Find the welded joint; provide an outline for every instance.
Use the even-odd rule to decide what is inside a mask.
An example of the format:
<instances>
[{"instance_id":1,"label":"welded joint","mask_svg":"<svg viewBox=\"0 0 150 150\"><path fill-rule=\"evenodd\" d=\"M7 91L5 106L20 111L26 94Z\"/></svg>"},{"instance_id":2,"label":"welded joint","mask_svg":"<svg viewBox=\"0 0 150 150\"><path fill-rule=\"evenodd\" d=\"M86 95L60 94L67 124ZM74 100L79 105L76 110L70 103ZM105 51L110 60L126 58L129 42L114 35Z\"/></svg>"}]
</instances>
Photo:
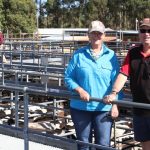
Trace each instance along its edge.
<instances>
[{"instance_id":1,"label":"welded joint","mask_svg":"<svg viewBox=\"0 0 150 150\"><path fill-rule=\"evenodd\" d=\"M23 90L24 93L28 93L27 92L28 87L24 87Z\"/></svg>"}]
</instances>

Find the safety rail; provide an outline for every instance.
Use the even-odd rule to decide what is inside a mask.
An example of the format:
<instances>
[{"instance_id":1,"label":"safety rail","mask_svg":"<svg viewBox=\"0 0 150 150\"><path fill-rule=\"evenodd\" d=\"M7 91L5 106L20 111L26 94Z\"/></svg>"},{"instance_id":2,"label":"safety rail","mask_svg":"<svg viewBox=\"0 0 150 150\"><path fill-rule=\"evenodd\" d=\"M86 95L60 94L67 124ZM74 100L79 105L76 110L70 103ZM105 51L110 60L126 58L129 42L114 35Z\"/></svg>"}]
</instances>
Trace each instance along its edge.
<instances>
[{"instance_id":1,"label":"safety rail","mask_svg":"<svg viewBox=\"0 0 150 150\"><path fill-rule=\"evenodd\" d=\"M12 112L15 111L15 127L4 125L0 125L0 128L6 129L5 131L13 132L15 130L18 134L22 134L22 138L24 138L24 150L29 150L29 140L34 140L38 138L37 142L43 142L38 139L45 139L45 141L49 139L55 140L55 146L59 143L62 147L66 144L62 144L62 142L74 143L75 145L80 144L85 144L91 147L96 148L100 148L104 150L113 150L117 148L116 143L120 141L116 141L117 136L114 135L113 144L113 148L105 147L91 143L83 143L85 142L71 140L70 138L66 138L67 135L73 134L72 132L64 134L63 136L60 135L56 136L51 134L45 133L37 132L32 129L32 130L28 127L29 123L29 111L30 113L29 107L32 105L41 107L52 110L54 123L56 119L62 117L55 114L57 110L69 111L68 109L57 107L57 103L64 101L68 101L71 98L79 99L78 95L72 95L64 86L64 70L70 58L72 53L63 53L63 52L59 54L52 51L52 43L46 42L33 42L24 41L26 42L14 42L6 43L10 46L8 51L6 50L1 51L1 56L5 55L9 59L8 63L1 62L0 65L1 66L0 71L1 75L0 88L1 90L5 90L10 92L10 97L8 98L0 96L0 101L7 101L11 103L10 108ZM125 101L121 100L122 101L114 101L114 103L124 107L130 108L135 107L139 108L150 109L150 105L146 104L131 102L131 99ZM50 100L46 100L48 101L43 103L30 103L29 99L31 95L54 97ZM19 114L18 116L19 109L19 105L22 105L21 111L24 111L23 121L25 126L21 128L19 125ZM29 79L38 77L40 78L40 83L35 83L29 80ZM52 78L53 79L57 79L57 85L50 84L48 80ZM131 129L124 127L120 127L116 122L113 129L120 128L127 130ZM50 44L49 51L44 51L44 44ZM59 64L54 64L51 58L58 58L59 60ZM90 100L101 102L104 100L100 99L91 97ZM42 63L42 59L50 59L51 63ZM19 50L16 51L13 49L15 44L19 45ZM30 47L31 50L25 51L26 48L28 48L28 44L31 44ZM58 43L59 46L64 48L65 44ZM26 59L28 59L31 58L31 62L26 62ZM64 115L63 118L68 119L72 119ZM13 56L16 56L17 61L13 59ZM36 47L38 43L39 43L39 48ZM48 105L46 104L51 104L52 102L53 106ZM118 48L123 48L118 45L117 49ZM119 57L122 59L123 54ZM52 140L49 144L53 144ZM13 76L13 78L9 77L7 76ZM45 113L45 114L50 115L49 113ZM112 43L112 47L115 43ZM59 57L62 60L61 63ZM73 150L71 146L70 149ZM72 49L72 46L69 47ZM42 112L41 115L44 115ZM22 100L20 103L20 99ZM30 137L35 136L32 138ZM114 132L115 135L115 129Z\"/></svg>"},{"instance_id":2,"label":"safety rail","mask_svg":"<svg viewBox=\"0 0 150 150\"><path fill-rule=\"evenodd\" d=\"M28 144L29 141L28 136L29 131L28 128L28 108L29 102L28 97L30 94L43 95L52 96L56 98L63 98L68 99L73 98L77 99L80 97L77 95L73 95L68 91L62 90L58 90L52 89L50 88L46 90L41 88L41 89L34 88L22 87L18 85L17 87L16 87L12 85L11 86L7 85L0 85L0 89L3 89L13 91L21 92L23 93L24 105L24 126L23 131L24 129L24 134L25 150L27 150L29 149ZM150 109L150 104L137 103L133 102L123 101L114 101L114 103L120 105L120 106L133 107L139 108ZM92 97L89 99L92 101L104 102L102 101L104 100ZM95 146L94 147L96 146L92 144L91 146ZM79 143L83 143L81 142L76 142ZM98 148L102 148L101 146ZM103 149L105 149L104 147Z\"/></svg>"},{"instance_id":3,"label":"safety rail","mask_svg":"<svg viewBox=\"0 0 150 150\"><path fill-rule=\"evenodd\" d=\"M28 128L28 109L29 101L28 97L30 94L43 95L52 96L56 98L62 98L62 97L66 99L69 99L71 97L78 98L78 96L73 95L68 91L60 90L50 89L44 90L46 89L41 89L37 90L36 86L35 89L31 88L18 86L16 87L12 85L11 86L7 85L0 85L0 89L10 90L11 91L15 91L23 93L24 109L24 126L23 130L24 134L24 150L29 150L29 143L28 145L29 140L28 133L29 135L30 131ZM114 148L108 148L104 146L100 146L95 144L85 143L80 141L76 141L77 144L85 144L92 147L98 148L102 148L103 150L107 150L107 149L111 150L111 149L113 150ZM100 101L100 99L92 98L91 99L91 100ZM16 101L18 100L16 99L15 99Z\"/></svg>"}]
</instances>

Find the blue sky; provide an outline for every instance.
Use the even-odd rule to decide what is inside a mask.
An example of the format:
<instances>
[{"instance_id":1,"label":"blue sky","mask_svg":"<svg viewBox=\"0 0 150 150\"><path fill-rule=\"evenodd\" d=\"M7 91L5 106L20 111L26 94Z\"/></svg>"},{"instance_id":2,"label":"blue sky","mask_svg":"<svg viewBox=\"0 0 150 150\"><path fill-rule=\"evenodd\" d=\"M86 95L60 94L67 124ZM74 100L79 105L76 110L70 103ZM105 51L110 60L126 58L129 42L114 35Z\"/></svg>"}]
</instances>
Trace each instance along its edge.
<instances>
[{"instance_id":1,"label":"blue sky","mask_svg":"<svg viewBox=\"0 0 150 150\"><path fill-rule=\"evenodd\" d=\"M42 2L46 2L48 0L42 0Z\"/></svg>"},{"instance_id":2,"label":"blue sky","mask_svg":"<svg viewBox=\"0 0 150 150\"><path fill-rule=\"evenodd\" d=\"M41 0L42 3L48 1L46 0ZM37 1L40 2L40 0Z\"/></svg>"}]
</instances>

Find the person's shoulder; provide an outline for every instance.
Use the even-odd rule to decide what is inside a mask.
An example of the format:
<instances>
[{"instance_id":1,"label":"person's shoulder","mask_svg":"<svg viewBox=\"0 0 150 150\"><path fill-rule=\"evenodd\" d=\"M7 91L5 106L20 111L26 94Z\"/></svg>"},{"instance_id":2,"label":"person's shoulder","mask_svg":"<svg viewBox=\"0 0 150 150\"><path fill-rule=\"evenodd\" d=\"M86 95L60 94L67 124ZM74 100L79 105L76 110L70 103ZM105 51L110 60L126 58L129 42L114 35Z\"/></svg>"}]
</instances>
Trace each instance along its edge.
<instances>
[{"instance_id":1,"label":"person's shoulder","mask_svg":"<svg viewBox=\"0 0 150 150\"><path fill-rule=\"evenodd\" d=\"M141 44L135 44L137 45L133 45L128 52L129 57L131 58L135 58L139 57L141 52L143 48L142 49L143 45Z\"/></svg>"},{"instance_id":2,"label":"person's shoulder","mask_svg":"<svg viewBox=\"0 0 150 150\"><path fill-rule=\"evenodd\" d=\"M128 53L131 54L135 55L133 54L139 54L140 52L143 48L141 47L143 47L142 44L135 44L134 46L133 44L131 48L130 48Z\"/></svg>"},{"instance_id":3,"label":"person's shoulder","mask_svg":"<svg viewBox=\"0 0 150 150\"><path fill-rule=\"evenodd\" d=\"M104 44L103 50L104 48L104 52L105 52L111 56L114 56L115 55L115 51L111 49L105 45Z\"/></svg>"},{"instance_id":4,"label":"person's shoulder","mask_svg":"<svg viewBox=\"0 0 150 150\"><path fill-rule=\"evenodd\" d=\"M132 45L132 47L130 48L130 52L131 51L137 50L142 48L142 44L136 44Z\"/></svg>"},{"instance_id":5,"label":"person's shoulder","mask_svg":"<svg viewBox=\"0 0 150 150\"><path fill-rule=\"evenodd\" d=\"M74 54L84 53L89 47L88 46L84 46L82 47L81 47L74 51Z\"/></svg>"},{"instance_id":6,"label":"person's shoulder","mask_svg":"<svg viewBox=\"0 0 150 150\"><path fill-rule=\"evenodd\" d=\"M111 49L105 44L103 44L103 50L106 51L113 53L114 51Z\"/></svg>"}]
</instances>

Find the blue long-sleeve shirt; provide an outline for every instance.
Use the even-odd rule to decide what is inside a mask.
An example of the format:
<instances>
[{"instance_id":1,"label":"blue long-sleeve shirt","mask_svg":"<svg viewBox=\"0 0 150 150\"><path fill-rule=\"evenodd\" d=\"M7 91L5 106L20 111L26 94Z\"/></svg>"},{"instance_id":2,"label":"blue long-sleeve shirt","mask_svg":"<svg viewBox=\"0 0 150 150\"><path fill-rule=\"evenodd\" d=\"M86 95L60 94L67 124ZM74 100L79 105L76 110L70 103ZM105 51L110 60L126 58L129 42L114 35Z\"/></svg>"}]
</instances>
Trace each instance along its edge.
<instances>
[{"instance_id":1,"label":"blue long-sleeve shirt","mask_svg":"<svg viewBox=\"0 0 150 150\"><path fill-rule=\"evenodd\" d=\"M115 53L103 44L102 47L103 51L100 57L96 60L94 60L91 54L90 49L90 45L87 46L79 49L74 53L67 68L66 67L65 76L65 83L69 90L73 91L74 93L74 89L80 86L81 87L86 91L88 92L91 97L102 98L106 95L110 93L113 84L119 71L119 64L116 56ZM107 105L101 102L91 101L87 102L82 100L79 100L71 99L70 106L71 107L76 109L92 111L108 111L111 109L111 105Z\"/></svg>"}]
</instances>

